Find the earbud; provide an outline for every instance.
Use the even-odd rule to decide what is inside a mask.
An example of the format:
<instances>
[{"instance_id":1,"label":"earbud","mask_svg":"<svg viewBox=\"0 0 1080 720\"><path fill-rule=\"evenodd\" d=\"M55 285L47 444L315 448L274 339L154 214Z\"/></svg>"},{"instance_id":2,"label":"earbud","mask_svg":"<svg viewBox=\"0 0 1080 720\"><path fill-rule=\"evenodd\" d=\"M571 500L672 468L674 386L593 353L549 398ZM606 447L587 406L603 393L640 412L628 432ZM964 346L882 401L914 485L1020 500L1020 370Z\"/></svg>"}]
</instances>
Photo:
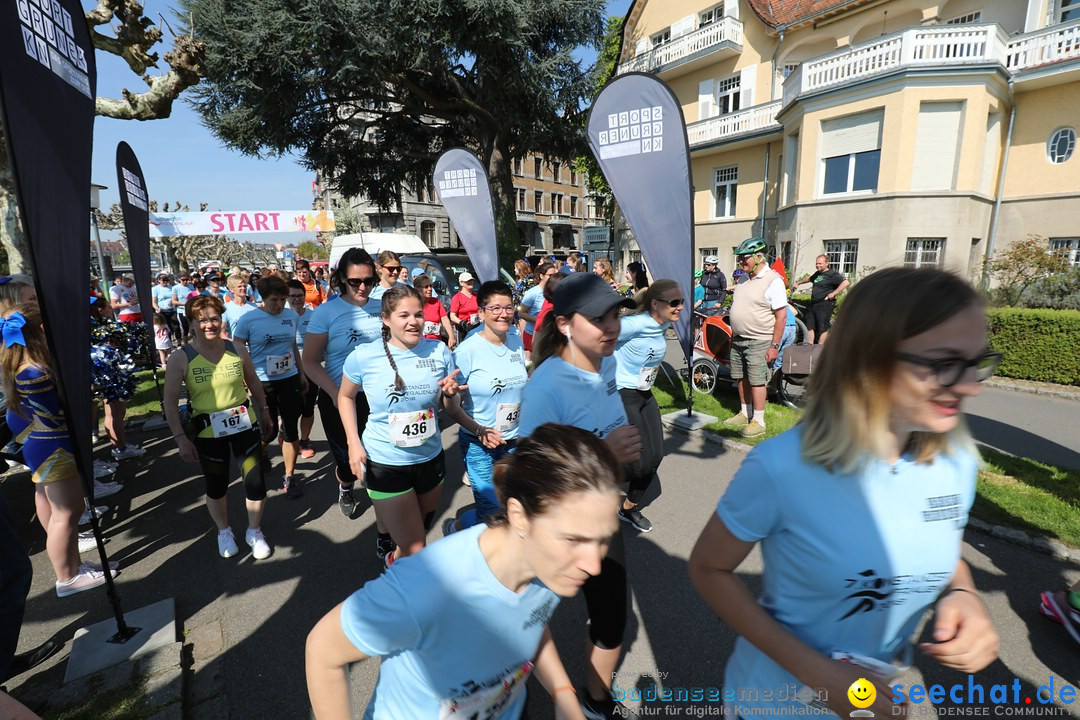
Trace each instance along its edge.
<instances>
[{"instance_id":1,"label":"earbud","mask_svg":"<svg viewBox=\"0 0 1080 720\"><path fill-rule=\"evenodd\" d=\"M571 328L567 325L565 332L565 334L568 340L572 339L571 338Z\"/></svg>"}]
</instances>

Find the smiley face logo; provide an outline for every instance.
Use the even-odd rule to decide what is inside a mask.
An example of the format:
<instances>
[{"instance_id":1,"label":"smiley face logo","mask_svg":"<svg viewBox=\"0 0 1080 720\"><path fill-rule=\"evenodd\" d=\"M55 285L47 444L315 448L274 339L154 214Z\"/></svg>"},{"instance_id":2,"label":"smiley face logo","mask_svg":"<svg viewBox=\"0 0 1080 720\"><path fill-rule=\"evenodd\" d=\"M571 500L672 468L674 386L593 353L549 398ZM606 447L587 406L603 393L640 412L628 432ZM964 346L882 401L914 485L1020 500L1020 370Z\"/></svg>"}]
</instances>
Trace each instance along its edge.
<instances>
[{"instance_id":1,"label":"smiley face logo","mask_svg":"<svg viewBox=\"0 0 1080 720\"><path fill-rule=\"evenodd\" d=\"M860 678L850 686L847 693L849 700L854 707L863 709L868 707L873 704L876 698L876 690L873 684L863 678Z\"/></svg>"}]
</instances>

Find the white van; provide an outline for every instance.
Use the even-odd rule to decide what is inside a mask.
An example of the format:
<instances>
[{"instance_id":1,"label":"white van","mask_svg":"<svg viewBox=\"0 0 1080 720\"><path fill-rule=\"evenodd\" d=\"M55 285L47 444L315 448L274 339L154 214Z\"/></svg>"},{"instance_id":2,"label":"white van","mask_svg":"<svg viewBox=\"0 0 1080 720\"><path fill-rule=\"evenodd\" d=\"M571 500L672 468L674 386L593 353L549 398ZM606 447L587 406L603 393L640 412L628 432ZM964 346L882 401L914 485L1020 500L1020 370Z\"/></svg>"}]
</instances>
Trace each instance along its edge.
<instances>
[{"instance_id":1,"label":"white van","mask_svg":"<svg viewBox=\"0 0 1080 720\"><path fill-rule=\"evenodd\" d=\"M376 261L380 251L389 250L401 255L407 253L416 254L430 253L429 249L419 237L413 234L368 232L337 236L333 239L329 260L329 268L331 272L335 269L342 255L350 248L360 248L366 250Z\"/></svg>"}]
</instances>

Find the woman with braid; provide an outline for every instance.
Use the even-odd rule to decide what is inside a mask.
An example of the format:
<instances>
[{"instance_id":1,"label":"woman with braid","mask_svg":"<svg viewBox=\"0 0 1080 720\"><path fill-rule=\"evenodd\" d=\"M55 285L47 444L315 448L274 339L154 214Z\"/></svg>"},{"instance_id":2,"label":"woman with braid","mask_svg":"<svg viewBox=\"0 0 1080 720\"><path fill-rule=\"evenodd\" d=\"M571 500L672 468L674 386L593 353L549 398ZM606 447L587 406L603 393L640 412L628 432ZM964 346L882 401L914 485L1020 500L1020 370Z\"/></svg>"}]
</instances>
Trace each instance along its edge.
<instances>
[{"instance_id":1,"label":"woman with braid","mask_svg":"<svg viewBox=\"0 0 1080 720\"><path fill-rule=\"evenodd\" d=\"M423 298L414 288L399 284L385 291L382 300L382 342L359 345L345 360L337 404L348 443L350 468L356 476L364 478L380 524L386 528L398 549L386 556L384 563L389 568L397 558L417 553L425 546L425 535L433 523L446 470L436 408L442 396L453 397L459 389L453 358L446 344L423 338ZM371 410L361 439L356 422L355 397L362 387Z\"/></svg>"}]
</instances>

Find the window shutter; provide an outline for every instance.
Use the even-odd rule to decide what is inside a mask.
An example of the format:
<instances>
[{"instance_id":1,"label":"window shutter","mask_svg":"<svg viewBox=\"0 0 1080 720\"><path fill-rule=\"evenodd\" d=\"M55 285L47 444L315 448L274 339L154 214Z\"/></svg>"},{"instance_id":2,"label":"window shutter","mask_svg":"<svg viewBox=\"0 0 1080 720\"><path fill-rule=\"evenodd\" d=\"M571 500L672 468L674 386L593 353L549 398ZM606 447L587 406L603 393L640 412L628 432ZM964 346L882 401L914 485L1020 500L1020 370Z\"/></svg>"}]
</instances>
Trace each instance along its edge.
<instances>
[{"instance_id":1,"label":"window shutter","mask_svg":"<svg viewBox=\"0 0 1080 720\"><path fill-rule=\"evenodd\" d=\"M695 15L690 15L671 25L671 38L674 39L693 31L695 28Z\"/></svg>"},{"instance_id":2,"label":"window shutter","mask_svg":"<svg viewBox=\"0 0 1080 720\"><path fill-rule=\"evenodd\" d=\"M703 120L715 116L715 108L713 98L714 81L710 79L699 82L698 109L698 119Z\"/></svg>"},{"instance_id":3,"label":"window shutter","mask_svg":"<svg viewBox=\"0 0 1080 720\"><path fill-rule=\"evenodd\" d=\"M737 20L739 19L739 8L740 0L725 0L724 5L724 15L729 16Z\"/></svg>"},{"instance_id":4,"label":"window shutter","mask_svg":"<svg viewBox=\"0 0 1080 720\"><path fill-rule=\"evenodd\" d=\"M925 102L920 105L916 142L916 149L912 177L912 190L951 190L954 186L963 103L959 102Z\"/></svg>"},{"instance_id":5,"label":"window shutter","mask_svg":"<svg viewBox=\"0 0 1080 720\"><path fill-rule=\"evenodd\" d=\"M740 109L745 109L754 105L754 95L756 84L756 64L740 70Z\"/></svg>"},{"instance_id":6,"label":"window shutter","mask_svg":"<svg viewBox=\"0 0 1080 720\"><path fill-rule=\"evenodd\" d=\"M650 48L649 38L644 38L637 41L635 49L635 55L639 55L648 52Z\"/></svg>"},{"instance_id":7,"label":"window shutter","mask_svg":"<svg viewBox=\"0 0 1080 720\"><path fill-rule=\"evenodd\" d=\"M825 158L880 149L883 111L875 111L850 116L822 121L821 157Z\"/></svg>"}]
</instances>

